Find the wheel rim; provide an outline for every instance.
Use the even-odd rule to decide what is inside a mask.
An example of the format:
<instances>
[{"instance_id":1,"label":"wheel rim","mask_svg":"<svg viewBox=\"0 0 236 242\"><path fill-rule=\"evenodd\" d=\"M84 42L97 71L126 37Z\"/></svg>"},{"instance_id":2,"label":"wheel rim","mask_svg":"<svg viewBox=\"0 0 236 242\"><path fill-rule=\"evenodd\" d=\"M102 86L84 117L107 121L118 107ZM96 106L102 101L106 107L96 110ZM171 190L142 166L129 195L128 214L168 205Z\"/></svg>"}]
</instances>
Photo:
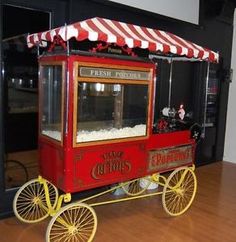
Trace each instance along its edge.
<instances>
[{"instance_id":1,"label":"wheel rim","mask_svg":"<svg viewBox=\"0 0 236 242\"><path fill-rule=\"evenodd\" d=\"M47 206L45 193L43 184L39 183L38 179L33 179L22 186L18 191L15 196L13 203L13 209L15 214L17 218L24 222L29 223L33 223L41 221L50 215L48 210L49 210ZM56 187L52 184L47 181L48 188L50 201L52 205L52 208L55 208L58 198L58 191Z\"/></svg>"},{"instance_id":2,"label":"wheel rim","mask_svg":"<svg viewBox=\"0 0 236 242\"><path fill-rule=\"evenodd\" d=\"M142 194L148 187L149 186L151 182L150 178L146 177L142 178L135 179L131 181L123 183L121 183L121 186L124 191L127 195L134 196ZM144 179L145 181L144 185L142 186L140 186L141 179Z\"/></svg>"},{"instance_id":3,"label":"wheel rim","mask_svg":"<svg viewBox=\"0 0 236 242\"><path fill-rule=\"evenodd\" d=\"M91 242L94 237L97 227L97 219L94 209L89 206L85 204L69 204L60 210L51 220L48 226L46 236L46 242L59 242L63 241L72 242Z\"/></svg>"},{"instance_id":4,"label":"wheel rim","mask_svg":"<svg viewBox=\"0 0 236 242\"><path fill-rule=\"evenodd\" d=\"M197 187L197 180L195 175L193 171L189 168L180 168L175 170L170 174L170 175L167 180L163 190L162 199L163 206L165 210L169 215L173 216L177 216L183 214L191 205L195 196Z\"/></svg>"}]
</instances>

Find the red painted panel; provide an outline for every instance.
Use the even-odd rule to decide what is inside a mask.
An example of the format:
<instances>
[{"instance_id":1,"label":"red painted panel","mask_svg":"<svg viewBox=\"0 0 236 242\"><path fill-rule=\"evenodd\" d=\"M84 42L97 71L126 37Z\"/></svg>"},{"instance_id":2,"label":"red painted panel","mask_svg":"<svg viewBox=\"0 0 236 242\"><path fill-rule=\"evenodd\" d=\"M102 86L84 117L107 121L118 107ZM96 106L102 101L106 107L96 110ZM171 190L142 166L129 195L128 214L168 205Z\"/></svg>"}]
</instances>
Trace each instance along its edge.
<instances>
[{"instance_id":1,"label":"red painted panel","mask_svg":"<svg viewBox=\"0 0 236 242\"><path fill-rule=\"evenodd\" d=\"M148 149L158 148L169 147L177 146L191 143L191 145L195 141L190 138L190 131L188 130L184 130L186 131L179 131L166 133L156 134L151 135L148 141Z\"/></svg>"},{"instance_id":2,"label":"red painted panel","mask_svg":"<svg viewBox=\"0 0 236 242\"><path fill-rule=\"evenodd\" d=\"M64 183L64 178L65 172L64 174L65 162L64 157L65 153L62 146L52 143L48 142L42 138L40 138L39 143L39 165L40 175L41 175L59 188L62 186L60 185Z\"/></svg>"},{"instance_id":3,"label":"red painted panel","mask_svg":"<svg viewBox=\"0 0 236 242\"><path fill-rule=\"evenodd\" d=\"M88 147L84 148L78 148L74 149L73 156L72 164L73 168L73 174L72 189L70 186L69 190L77 191L119 182L128 180L136 177L140 177L144 175L147 169L147 165L146 160L147 160L144 141L139 143L128 144L122 143L103 146L98 146L91 148Z\"/></svg>"},{"instance_id":4,"label":"red painted panel","mask_svg":"<svg viewBox=\"0 0 236 242\"><path fill-rule=\"evenodd\" d=\"M59 188L65 192L75 192L97 187L124 181L158 172L161 172L174 169L179 166L192 164L194 155L194 147L193 143L188 143L188 149L192 147L192 156L182 161L177 160L176 165L173 163L173 159L166 160L165 163L172 163L172 164L161 166L157 164L150 169L150 156L151 152L156 152L160 150L173 150L173 146L177 150L183 148L183 143L177 143L174 138L173 140L169 139L168 146L162 147L158 145L150 145L148 140L133 142L126 142L114 144L92 146L80 148L64 149L62 147L49 144L44 142L40 145L41 161L40 167L42 176L49 180ZM150 140L155 140L156 144L160 141L157 137L150 137ZM179 133L175 133L177 141Z\"/></svg>"}]
</instances>

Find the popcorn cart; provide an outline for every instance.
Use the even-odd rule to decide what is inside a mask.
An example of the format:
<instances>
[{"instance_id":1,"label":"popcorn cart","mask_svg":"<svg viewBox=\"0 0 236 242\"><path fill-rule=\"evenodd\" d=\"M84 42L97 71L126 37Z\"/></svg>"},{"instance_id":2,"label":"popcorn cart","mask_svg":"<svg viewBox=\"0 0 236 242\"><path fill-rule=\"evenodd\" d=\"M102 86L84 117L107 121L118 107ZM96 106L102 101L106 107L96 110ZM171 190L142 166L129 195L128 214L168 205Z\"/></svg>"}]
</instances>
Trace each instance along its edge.
<instances>
[{"instance_id":1,"label":"popcorn cart","mask_svg":"<svg viewBox=\"0 0 236 242\"><path fill-rule=\"evenodd\" d=\"M155 60L159 58L169 59L170 63L176 58L212 62L218 62L218 54L167 32L100 18L93 18L73 24L27 36L28 47L38 46L39 76L39 152L40 177L27 182L16 193L13 204L15 215L22 221L28 223L36 223L52 215L46 234L46 242L67 241L93 241L97 226L97 218L93 207L100 205L158 195L162 195L163 208L170 216L176 216L185 212L193 202L197 187L197 181L194 171L194 160L196 144L201 135L201 126L185 120L185 113L183 105L178 112L168 104L162 111L157 120L154 118L156 81L158 70ZM109 187L106 190L71 203L71 194L99 187ZM125 195L104 201L91 202L93 199L122 188ZM152 192L145 192L151 183L159 184L159 189ZM171 72L170 79L169 101L171 97Z\"/></svg>"}]
</instances>

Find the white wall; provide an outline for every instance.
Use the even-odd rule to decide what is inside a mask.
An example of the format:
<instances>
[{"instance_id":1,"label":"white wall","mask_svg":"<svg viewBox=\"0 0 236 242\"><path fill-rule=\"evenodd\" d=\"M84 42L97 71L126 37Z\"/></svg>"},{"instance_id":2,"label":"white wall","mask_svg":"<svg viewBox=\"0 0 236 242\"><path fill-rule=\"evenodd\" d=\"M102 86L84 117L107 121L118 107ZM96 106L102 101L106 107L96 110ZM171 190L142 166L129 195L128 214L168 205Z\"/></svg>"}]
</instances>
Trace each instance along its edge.
<instances>
[{"instance_id":1,"label":"white wall","mask_svg":"<svg viewBox=\"0 0 236 242\"><path fill-rule=\"evenodd\" d=\"M230 85L229 95L228 108L227 116L226 129L225 143L224 154L224 160L236 163L236 12L234 12L234 28L233 39L232 54L231 67L234 71L233 76L233 80L231 84Z\"/></svg>"},{"instance_id":2,"label":"white wall","mask_svg":"<svg viewBox=\"0 0 236 242\"><path fill-rule=\"evenodd\" d=\"M196 24L200 23L199 22L199 0L110 0L110 1L119 3L137 8L145 10L151 12L156 13L173 18L179 19L188 22Z\"/></svg>"}]
</instances>

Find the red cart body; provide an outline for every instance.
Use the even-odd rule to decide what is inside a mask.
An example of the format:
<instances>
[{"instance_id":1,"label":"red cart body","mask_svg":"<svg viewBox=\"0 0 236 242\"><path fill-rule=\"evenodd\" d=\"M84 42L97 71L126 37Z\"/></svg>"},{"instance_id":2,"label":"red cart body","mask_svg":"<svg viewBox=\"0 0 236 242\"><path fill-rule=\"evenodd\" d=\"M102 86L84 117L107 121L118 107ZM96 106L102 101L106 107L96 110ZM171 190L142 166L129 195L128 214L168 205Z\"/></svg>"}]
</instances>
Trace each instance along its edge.
<instances>
[{"instance_id":1,"label":"red cart body","mask_svg":"<svg viewBox=\"0 0 236 242\"><path fill-rule=\"evenodd\" d=\"M50 56L43 56L39 59L40 67L40 110L39 121L40 125L39 138L40 170L41 175L65 192L76 192L97 187L120 182L152 174L171 170L184 165L190 165L194 162L195 142L188 129L174 132L153 133L153 128L155 105L155 94L156 66L150 62L133 61L104 57L73 55L52 55ZM99 94L105 100L109 95L102 93L94 95L90 89L85 89L91 93L84 97L79 90L80 86L89 84L93 85L99 83L110 85L109 87L116 85L124 86L124 90L127 84L130 90L124 91L121 97L115 96L114 91L112 92L114 109L117 114L112 114L116 124L120 128L115 130L121 133L120 122L124 122L119 115L125 107L130 96L126 93L136 86L141 94L143 92L138 89L144 87L146 91L144 96L146 108L143 114L145 117L144 126L144 132L141 134L123 135L112 138L103 137L98 139L88 138L90 134L87 134L87 140L83 141L78 141L79 137L78 130L82 122L78 122L78 117L82 111L80 109L80 103L90 95L96 98L97 103L99 99ZM44 68L54 68L55 66L61 69L60 75L62 84L60 91L60 100L61 139L57 140L43 130L44 111L46 91L44 86L45 81ZM131 91L132 99L138 100L142 95L134 97L135 93ZM123 106L120 109L121 101ZM109 133L109 129L104 132ZM122 113L123 116L127 115Z\"/></svg>"}]
</instances>

